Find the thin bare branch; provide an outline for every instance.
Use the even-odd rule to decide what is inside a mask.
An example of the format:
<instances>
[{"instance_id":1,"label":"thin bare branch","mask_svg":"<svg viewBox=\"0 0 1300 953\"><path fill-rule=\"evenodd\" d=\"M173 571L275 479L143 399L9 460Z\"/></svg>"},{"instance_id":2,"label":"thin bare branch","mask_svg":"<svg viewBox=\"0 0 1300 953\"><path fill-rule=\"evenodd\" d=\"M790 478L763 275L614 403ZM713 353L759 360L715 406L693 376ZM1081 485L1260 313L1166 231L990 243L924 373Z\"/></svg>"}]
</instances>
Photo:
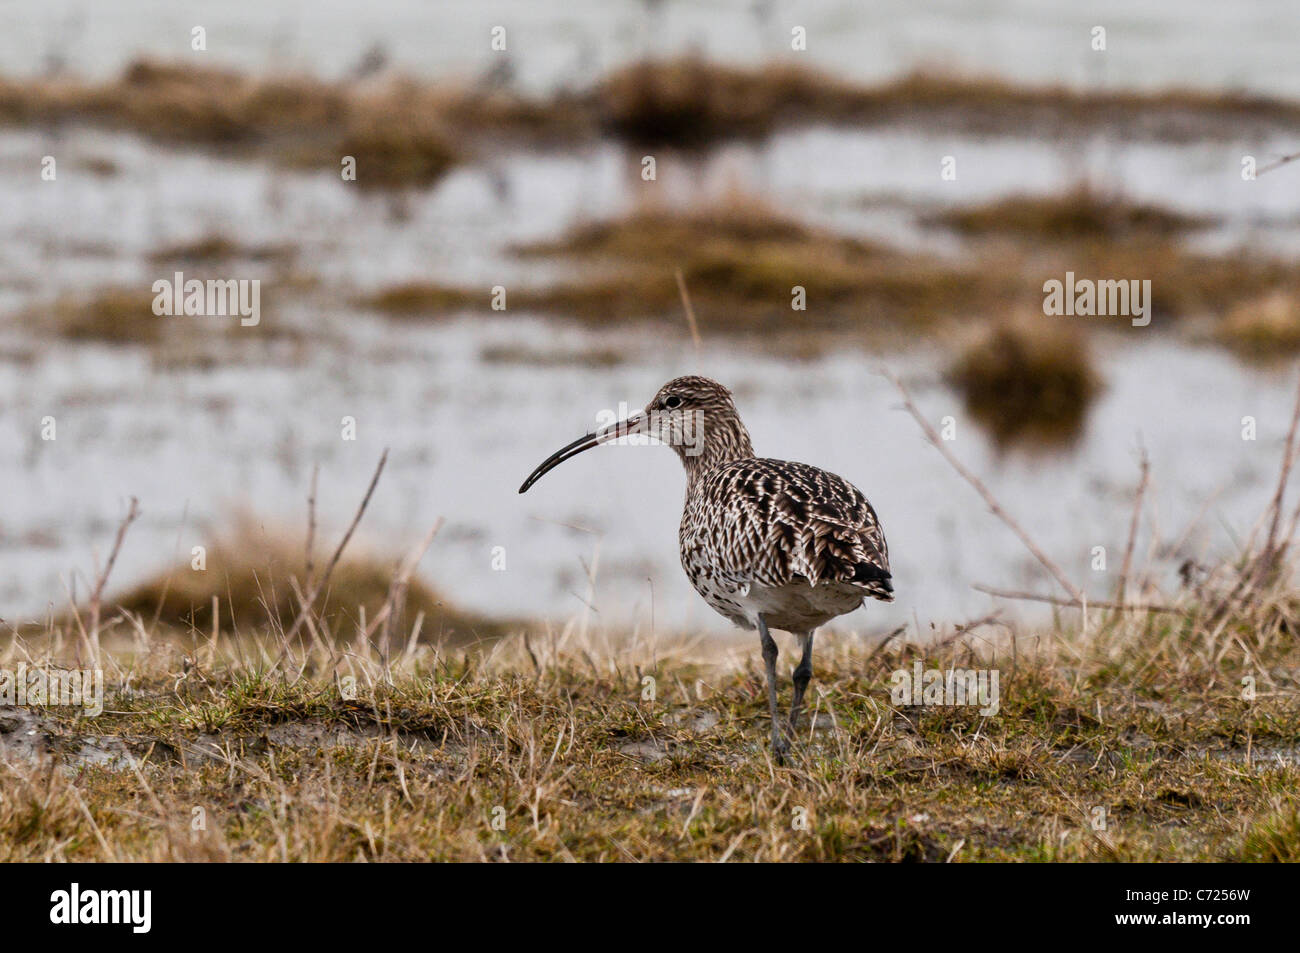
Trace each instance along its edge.
<instances>
[{"instance_id":1,"label":"thin bare branch","mask_svg":"<svg viewBox=\"0 0 1300 953\"><path fill-rule=\"evenodd\" d=\"M1144 495L1149 482L1150 470L1149 458L1144 446L1141 450L1140 465L1140 476L1131 517L1128 537L1120 573L1117 602L1125 602L1132 562Z\"/></svg>"},{"instance_id":2,"label":"thin bare branch","mask_svg":"<svg viewBox=\"0 0 1300 953\"><path fill-rule=\"evenodd\" d=\"M1256 170L1256 177L1286 165L1300 158L1300 152L1286 155Z\"/></svg>"},{"instance_id":3,"label":"thin bare branch","mask_svg":"<svg viewBox=\"0 0 1300 953\"><path fill-rule=\"evenodd\" d=\"M319 471L319 464L315 464L313 469L308 499L308 526L306 542L304 580L307 588L311 587L314 571L314 552L316 528L316 501Z\"/></svg>"},{"instance_id":4,"label":"thin bare branch","mask_svg":"<svg viewBox=\"0 0 1300 953\"><path fill-rule=\"evenodd\" d=\"M380 459L366 492L352 521L336 549L319 582L308 590L308 594L294 622L285 635L286 641L291 640L302 626L320 594L327 586L330 578L367 507L386 463L389 450L385 449Z\"/></svg>"},{"instance_id":5,"label":"thin bare branch","mask_svg":"<svg viewBox=\"0 0 1300 953\"><path fill-rule=\"evenodd\" d=\"M385 602L367 626L365 632L365 637L368 641L382 624L387 632L390 618L400 605L413 574L444 523L444 519L439 517L418 546L407 556L394 579Z\"/></svg>"},{"instance_id":6,"label":"thin bare branch","mask_svg":"<svg viewBox=\"0 0 1300 953\"><path fill-rule=\"evenodd\" d=\"M1262 563L1259 570L1261 575L1266 574L1280 553L1276 552L1278 531L1283 509L1286 488L1294 462L1297 429L1300 424L1300 384L1298 384L1295 403L1286 439L1283 459L1276 489L1269 508L1270 518L1269 530L1261 557Z\"/></svg>"},{"instance_id":7,"label":"thin bare branch","mask_svg":"<svg viewBox=\"0 0 1300 953\"><path fill-rule=\"evenodd\" d=\"M676 268L675 277L691 333L694 346L697 351L701 346L701 340L695 315L681 268Z\"/></svg>"},{"instance_id":8,"label":"thin bare branch","mask_svg":"<svg viewBox=\"0 0 1300 953\"><path fill-rule=\"evenodd\" d=\"M118 528L114 543L105 567L98 577L90 598L90 617L91 621L89 634L93 656L97 665L99 657L99 638L102 595L113 568L128 529L139 515L138 500L135 496L131 497L127 514Z\"/></svg>"},{"instance_id":9,"label":"thin bare branch","mask_svg":"<svg viewBox=\"0 0 1300 953\"><path fill-rule=\"evenodd\" d=\"M885 369L884 373L902 395L905 407L921 428L928 441L940 452L957 473L979 493L994 515L1000 519L1017 535L1028 550L1078 604L1084 604L1084 596L1070 581L1061 568L1042 551L1024 529L1001 505L980 479L968 470L945 445L939 434L917 408L904 384L891 372Z\"/></svg>"},{"instance_id":10,"label":"thin bare branch","mask_svg":"<svg viewBox=\"0 0 1300 953\"><path fill-rule=\"evenodd\" d=\"M1049 595L1002 589L981 584L972 584L973 589L995 597L1014 600L1040 602L1064 607L1085 608L1084 604L1078 600ZM1147 605L1113 602L1098 602L1088 601L1085 607L1110 610L1140 612L1165 613L1187 615L1191 614L1189 610L1178 607L1151 604Z\"/></svg>"}]
</instances>

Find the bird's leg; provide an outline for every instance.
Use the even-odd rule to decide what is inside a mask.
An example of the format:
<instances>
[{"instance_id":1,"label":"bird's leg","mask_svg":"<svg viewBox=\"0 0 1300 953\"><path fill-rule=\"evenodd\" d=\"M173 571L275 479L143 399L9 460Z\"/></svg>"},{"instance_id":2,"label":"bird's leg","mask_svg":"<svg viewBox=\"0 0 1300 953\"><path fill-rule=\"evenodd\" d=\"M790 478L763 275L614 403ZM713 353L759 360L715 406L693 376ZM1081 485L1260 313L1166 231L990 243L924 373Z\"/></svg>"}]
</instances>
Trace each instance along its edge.
<instances>
[{"instance_id":1,"label":"bird's leg","mask_svg":"<svg viewBox=\"0 0 1300 953\"><path fill-rule=\"evenodd\" d=\"M812 677L812 653L814 632L810 631L803 638L803 644L801 660L793 673L794 692L789 724L792 736L796 733L799 718L806 689Z\"/></svg>"},{"instance_id":2,"label":"bird's leg","mask_svg":"<svg viewBox=\"0 0 1300 953\"><path fill-rule=\"evenodd\" d=\"M778 710L776 664L778 653L778 648L768 631L765 621L760 613L757 618L762 651L767 677L768 697L772 728L772 749L777 763L783 763L788 745L782 733Z\"/></svg>"}]
</instances>

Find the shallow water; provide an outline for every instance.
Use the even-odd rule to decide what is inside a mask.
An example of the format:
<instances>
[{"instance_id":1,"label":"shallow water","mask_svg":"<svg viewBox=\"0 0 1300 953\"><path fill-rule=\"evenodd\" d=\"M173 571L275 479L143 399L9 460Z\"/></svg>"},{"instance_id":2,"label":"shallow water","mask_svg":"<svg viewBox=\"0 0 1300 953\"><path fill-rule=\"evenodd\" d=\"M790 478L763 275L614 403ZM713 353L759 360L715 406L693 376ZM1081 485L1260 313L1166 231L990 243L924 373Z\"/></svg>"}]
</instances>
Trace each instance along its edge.
<instances>
[{"instance_id":1,"label":"shallow water","mask_svg":"<svg viewBox=\"0 0 1300 953\"><path fill-rule=\"evenodd\" d=\"M973 583L1051 590L1019 544L923 440L868 354L842 353L813 364L793 364L719 344L694 355L688 343L627 334L601 339L517 317L487 321L476 317L420 329L358 317L339 340L316 346L292 362L261 361L211 372L151 371L146 360L95 346L47 351L27 366L0 365L1 440L14 451L4 458L4 618L63 601L60 575L104 556L128 496L139 496L146 515L128 537L116 575L120 586L188 559L190 546L206 543L241 509L268 520L267 531L305 534L305 499L313 461L321 465L319 503L324 533L341 533L384 446L392 457L359 536L359 546L393 556L414 545L439 515L449 520L421 569L460 604L493 614L571 616L589 599L586 567L595 567L594 608L609 622L653 624L721 626L688 590L676 561L676 528L684 483L674 456L663 447L605 447L565 464L522 497L515 492L522 478L550 452L595 425L597 412L642 403L664 379L686 371L705 371L731 385L760 453L821 464L862 486L878 510L889 537L899 600L855 621L874 630L918 619L923 624L984 612L990 600L968 588ZM1127 531L1139 439L1152 456L1156 521L1165 540L1174 540L1208 503L1202 526L1182 552L1157 562L1158 576L1167 585L1181 556L1225 550L1247 530L1267 499L1289 414L1291 380L1246 371L1227 357L1153 336L1138 345L1117 341L1103 349L1107 388L1075 453L1051 459L998 454L934 377L929 356L888 357L884 363L913 381L921 406L933 421L951 413L960 420L953 448L1073 577L1100 598L1113 586ZM543 351L618 342L629 362L613 369L539 368L482 361L492 343L521 342ZM33 422L48 412L60 421L57 442L38 441ZM1109 573L1089 571L1093 545L1107 548ZM1241 440L1241 417L1258 419L1259 440ZM340 440L342 416L357 418L358 440ZM505 571L493 569L494 547L504 547Z\"/></svg>"},{"instance_id":2,"label":"shallow water","mask_svg":"<svg viewBox=\"0 0 1300 953\"><path fill-rule=\"evenodd\" d=\"M1288 168L1248 182L1239 178L1241 143L1179 145L1106 141L1050 143L1011 137L987 139L913 129L840 130L813 128L779 134L762 146L726 146L701 159L664 155L654 184L639 179L640 157L610 143L572 152L509 152L454 170L434 189L391 198L360 192L331 173L309 173L155 146L128 135L73 129L55 136L40 131L0 129L0 191L6 206L0 221L0 292L37 300L109 283L152 283L160 271L146 256L161 247L222 233L247 246L270 245L297 248L300 268L354 294L405 281L437 280L461 286L531 283L555 278L556 266L510 255L511 245L555 236L574 223L618 214L647 201L690 208L736 193L756 195L799 218L902 247L959 255L963 247L949 231L920 225L925 213L1027 193L1053 195L1087 180L1131 199L1214 219L1194 240L1209 249L1257 248L1272 254L1300 253L1300 193ZM59 156L59 180L41 184L32 173L47 153ZM938 161L946 154L958 155L958 181L941 181ZM1250 145L1259 156L1285 150L1285 141L1270 139ZM86 164L107 159L117 174L96 177L84 171ZM264 277L269 269L243 264L238 277Z\"/></svg>"},{"instance_id":3,"label":"shallow water","mask_svg":"<svg viewBox=\"0 0 1300 953\"><path fill-rule=\"evenodd\" d=\"M642 56L697 50L719 59L753 63L774 55L801 58L831 73L876 81L926 66L1002 76L1022 82L1127 88L1193 87L1215 89L1240 88L1300 97L1300 63L1294 55L1297 14L1293 0L1254 0L1247 4L1224 4L1215 0L1102 0L1084 6L1037 0L945 0L921 5L907 0L807 0L796 5L772 0L571 0L565 3L503 0L487 5L471 0L373 0L361 6L346 0L224 0L220 5L191 0L5 0L0 6L6 28L0 31L0 71L33 74L56 60L83 74L110 74L141 53L174 60L193 55L250 69L297 68L329 76L346 76L368 48L380 43L400 69L425 76L481 76L501 64L489 43L492 26L504 25L516 78L533 90L588 83L600 72ZM191 30L198 24L207 30L207 52L190 53ZM1107 29L1107 51L1099 54L1090 48L1091 30L1099 24ZM792 53L791 28L798 25L808 30L807 51Z\"/></svg>"}]
</instances>

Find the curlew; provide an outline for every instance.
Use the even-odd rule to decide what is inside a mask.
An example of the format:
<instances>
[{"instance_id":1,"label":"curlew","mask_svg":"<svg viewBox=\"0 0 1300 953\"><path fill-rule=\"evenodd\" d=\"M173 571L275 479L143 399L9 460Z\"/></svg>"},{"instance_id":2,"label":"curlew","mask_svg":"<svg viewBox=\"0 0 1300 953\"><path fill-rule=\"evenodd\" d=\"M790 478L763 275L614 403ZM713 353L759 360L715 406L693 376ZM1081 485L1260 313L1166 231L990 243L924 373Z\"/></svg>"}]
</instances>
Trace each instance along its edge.
<instances>
[{"instance_id":1,"label":"curlew","mask_svg":"<svg viewBox=\"0 0 1300 953\"><path fill-rule=\"evenodd\" d=\"M774 758L782 762L789 748L779 719L776 667L778 648L768 629L786 630L801 640L802 655L793 673L794 690L788 726L794 735L811 673L814 630L834 618L858 609L867 599L894 600L886 542L877 515L861 491L840 476L806 464L756 457L729 390L711 379L688 375L666 383L643 411L574 441L544 460L518 489L522 494L551 469L585 450L635 434L645 434L671 446L684 464L688 484L679 532L680 561L694 588L712 608L743 629L758 631L765 666Z\"/></svg>"}]
</instances>

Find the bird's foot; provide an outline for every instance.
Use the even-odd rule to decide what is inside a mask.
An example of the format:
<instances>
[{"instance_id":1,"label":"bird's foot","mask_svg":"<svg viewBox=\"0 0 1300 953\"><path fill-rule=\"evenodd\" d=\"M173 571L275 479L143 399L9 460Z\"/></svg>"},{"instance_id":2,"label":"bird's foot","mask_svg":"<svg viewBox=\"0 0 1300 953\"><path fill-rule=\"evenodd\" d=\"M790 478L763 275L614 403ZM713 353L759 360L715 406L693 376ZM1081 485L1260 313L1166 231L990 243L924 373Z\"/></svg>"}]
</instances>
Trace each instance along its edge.
<instances>
[{"instance_id":1,"label":"bird's foot","mask_svg":"<svg viewBox=\"0 0 1300 953\"><path fill-rule=\"evenodd\" d=\"M788 763L790 759L790 746L789 742L779 729L774 729L772 739L772 750L774 762L778 765L784 765Z\"/></svg>"}]
</instances>

